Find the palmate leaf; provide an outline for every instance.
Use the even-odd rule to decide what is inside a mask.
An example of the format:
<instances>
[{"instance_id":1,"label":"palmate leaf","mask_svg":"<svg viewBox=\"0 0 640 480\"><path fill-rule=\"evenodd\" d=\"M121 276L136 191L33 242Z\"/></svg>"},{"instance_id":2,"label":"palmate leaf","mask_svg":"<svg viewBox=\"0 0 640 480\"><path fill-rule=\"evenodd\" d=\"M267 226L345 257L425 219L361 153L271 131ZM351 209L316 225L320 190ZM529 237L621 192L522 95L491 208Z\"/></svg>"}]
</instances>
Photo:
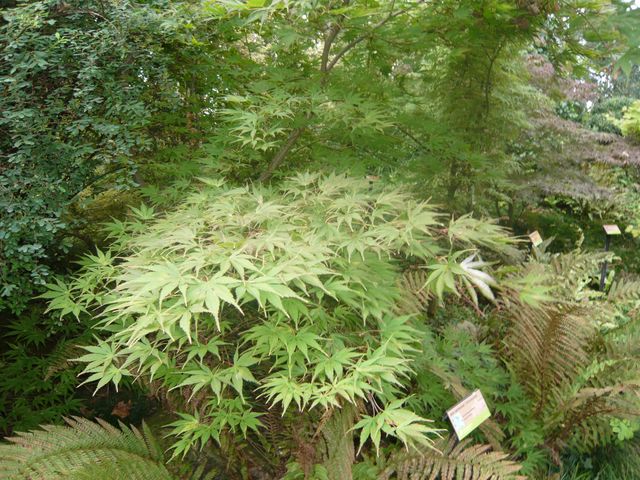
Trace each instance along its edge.
<instances>
[{"instance_id":1,"label":"palmate leaf","mask_svg":"<svg viewBox=\"0 0 640 480\"><path fill-rule=\"evenodd\" d=\"M144 424L142 432L121 424L120 429L100 420L96 423L82 418L74 417L66 420L68 426L42 426L43 430L39 430L28 433L18 433L16 437L9 438L10 444L0 446L0 480L27 480L31 479L56 480L172 480L172 477L165 468L161 451L148 428Z\"/></svg>"},{"instance_id":2,"label":"palmate leaf","mask_svg":"<svg viewBox=\"0 0 640 480\"><path fill-rule=\"evenodd\" d=\"M412 411L402 408L404 399L391 402L385 409L374 416L365 415L359 422L354 425L353 430L359 430L360 450L364 446L365 442L370 439L376 448L376 453L379 453L380 442L382 433L398 437L407 448L412 447L416 449L423 447L427 449L434 448L433 436L438 436L443 430L427 426L433 421L422 418Z\"/></svg>"},{"instance_id":3,"label":"palmate leaf","mask_svg":"<svg viewBox=\"0 0 640 480\"><path fill-rule=\"evenodd\" d=\"M187 378L173 388L190 387L191 389L191 394L189 398L189 401L201 390L207 386L209 392L220 398L223 388L224 377L220 373L218 369L212 370L207 365L201 365L199 368L187 370L181 373Z\"/></svg>"},{"instance_id":4,"label":"palmate leaf","mask_svg":"<svg viewBox=\"0 0 640 480\"><path fill-rule=\"evenodd\" d=\"M79 348L87 351L88 353L74 360L77 361L87 363L84 373L91 374L81 385L90 382L97 381L96 391L108 383L113 383L117 390L119 384L123 377L131 376L129 370L123 366L117 364L117 360L120 355L112 344L100 340L96 346L83 346Z\"/></svg>"},{"instance_id":5,"label":"palmate leaf","mask_svg":"<svg viewBox=\"0 0 640 480\"><path fill-rule=\"evenodd\" d=\"M88 258L69 286L56 286L62 301L58 308L75 301L78 291L95 295L80 302L86 310L100 317L105 340L83 355L86 375L100 386L129 376L157 382L168 390L178 390L186 401L186 415L202 414L213 420L222 414L219 404L230 396L293 416L292 410L328 410L373 399L386 413L383 432L409 445L428 445L436 431L409 410L391 405L405 390L415 372L411 369L420 345L420 335L411 325L413 312L393 313L400 305L403 285L398 283L404 265L410 262L418 272L430 272L407 281L417 288L413 304L467 289L474 300L481 295L493 300L494 280L472 250L453 251L451 243L464 244L486 237L480 244L510 244L495 228L484 229L476 220L457 223L449 236L441 227L444 215L426 201L417 201L401 189L343 175L301 174L280 184L235 186L222 182L204 180L176 206L124 236L110 262L96 256ZM193 438L185 433L176 445L181 452L187 451ZM206 401L215 401L209 413L198 410Z\"/></svg>"},{"instance_id":6,"label":"palmate leaf","mask_svg":"<svg viewBox=\"0 0 640 480\"><path fill-rule=\"evenodd\" d=\"M49 300L49 305L47 311L58 310L61 317L72 313L77 319L82 312L86 312L82 305L75 301L73 293L67 284L66 286L60 279L55 279L55 283L46 284L48 291L37 297Z\"/></svg>"},{"instance_id":7,"label":"palmate leaf","mask_svg":"<svg viewBox=\"0 0 640 480\"><path fill-rule=\"evenodd\" d=\"M261 387L265 391L264 395L270 403L275 404L281 403L283 416L293 401L297 405L299 410L303 409L309 401L314 391L313 385L309 383L299 383L294 380L284 375L280 375L276 374L268 378Z\"/></svg>"},{"instance_id":8,"label":"palmate leaf","mask_svg":"<svg viewBox=\"0 0 640 480\"><path fill-rule=\"evenodd\" d=\"M354 365L353 361L361 357L362 354L358 353L354 348L344 348L333 353L331 356L323 355L319 361L316 361L316 365L314 370L312 380L319 378L333 382L334 378L341 378L346 368Z\"/></svg>"},{"instance_id":9,"label":"palmate leaf","mask_svg":"<svg viewBox=\"0 0 640 480\"><path fill-rule=\"evenodd\" d=\"M481 260L476 260L477 254L473 254L458 262L458 258L465 252L463 251L455 253L438 263L426 266L431 272L427 278L423 287L432 292L438 299L442 299L446 291L460 296L459 287L460 282L464 286L472 301L477 305L478 301L477 290L488 300L495 302L495 298L491 287L497 286L495 279L490 275L479 269L490 264Z\"/></svg>"},{"instance_id":10,"label":"palmate leaf","mask_svg":"<svg viewBox=\"0 0 640 480\"><path fill-rule=\"evenodd\" d=\"M461 261L460 266L465 274L462 279L470 295L476 304L478 303L477 297L475 294L475 290L470 286L473 285L486 298L492 301L495 301L495 297L491 289L497 285L495 280L489 274L479 269L488 265L488 263L483 261L480 259L476 260L476 254L473 254Z\"/></svg>"},{"instance_id":11,"label":"palmate leaf","mask_svg":"<svg viewBox=\"0 0 640 480\"><path fill-rule=\"evenodd\" d=\"M234 433L240 433L245 439L249 431L255 432L263 425L260 419L262 414L254 412L249 405L244 403L240 398L211 401L208 405L217 407L216 416L202 416L197 412L193 415L178 413L179 419L166 426L173 427L168 436L176 436L180 439L171 447L173 451L172 458L186 455L193 445L199 444L201 449L206 447L210 439L221 445L221 433L227 428Z\"/></svg>"},{"instance_id":12,"label":"palmate leaf","mask_svg":"<svg viewBox=\"0 0 640 480\"><path fill-rule=\"evenodd\" d=\"M527 478L517 474L521 469L520 465L509 459L509 454L497 451L491 451L490 445L473 444L467 439L457 444L454 437L437 443L434 448L417 453L413 452L406 453L398 452L391 455L387 462L388 465L378 478L380 480L455 480L461 479L470 480L518 480Z\"/></svg>"},{"instance_id":13,"label":"palmate leaf","mask_svg":"<svg viewBox=\"0 0 640 480\"><path fill-rule=\"evenodd\" d=\"M477 219L468 214L450 221L447 231L451 243L461 243L466 246L472 246L477 247L482 246L512 258L518 259L522 256L521 252L517 249L518 240L511 236L509 230L504 227L497 225L494 221L487 219Z\"/></svg>"}]
</instances>

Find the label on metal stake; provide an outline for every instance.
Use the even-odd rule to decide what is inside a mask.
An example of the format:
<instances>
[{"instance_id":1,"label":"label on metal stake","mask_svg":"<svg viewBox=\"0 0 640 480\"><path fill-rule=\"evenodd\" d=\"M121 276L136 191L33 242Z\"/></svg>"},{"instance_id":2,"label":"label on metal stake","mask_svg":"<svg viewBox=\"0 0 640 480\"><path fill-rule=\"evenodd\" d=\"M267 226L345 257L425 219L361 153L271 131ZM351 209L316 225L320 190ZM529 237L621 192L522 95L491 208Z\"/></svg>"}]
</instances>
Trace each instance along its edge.
<instances>
[{"instance_id":1,"label":"label on metal stake","mask_svg":"<svg viewBox=\"0 0 640 480\"><path fill-rule=\"evenodd\" d=\"M621 231L619 227L615 224L609 224L607 225L603 225L606 235L621 235Z\"/></svg>"},{"instance_id":2,"label":"label on metal stake","mask_svg":"<svg viewBox=\"0 0 640 480\"><path fill-rule=\"evenodd\" d=\"M473 393L461 401L446 412L459 440L461 440L467 436L481 424L491 416L491 414L480 390L475 390Z\"/></svg>"},{"instance_id":3,"label":"label on metal stake","mask_svg":"<svg viewBox=\"0 0 640 480\"><path fill-rule=\"evenodd\" d=\"M537 230L529 234L529 238L533 246L537 247L544 242L539 232Z\"/></svg>"}]
</instances>

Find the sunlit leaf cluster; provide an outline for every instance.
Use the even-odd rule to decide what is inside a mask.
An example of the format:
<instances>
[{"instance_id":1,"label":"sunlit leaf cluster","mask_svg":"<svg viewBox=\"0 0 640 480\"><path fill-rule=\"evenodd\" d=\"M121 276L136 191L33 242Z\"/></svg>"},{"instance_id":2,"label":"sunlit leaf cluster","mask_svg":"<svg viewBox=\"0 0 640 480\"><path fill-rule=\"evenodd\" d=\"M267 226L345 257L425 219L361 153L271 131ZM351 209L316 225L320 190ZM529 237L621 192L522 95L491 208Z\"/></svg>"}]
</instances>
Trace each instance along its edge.
<instances>
[{"instance_id":1,"label":"sunlit leaf cluster","mask_svg":"<svg viewBox=\"0 0 640 480\"><path fill-rule=\"evenodd\" d=\"M266 407L285 413L293 409L313 415L351 405L370 405L373 415L363 417L354 428L361 431L362 443L369 438L378 446L381 432L397 437L408 445L429 444L436 432L422 418L399 406L413 372L412 363L419 350L413 316L393 314L403 292L397 287L403 270L410 266L432 272L423 286L441 300L446 292L465 292L478 302L476 290L493 301L494 279L482 270L488 267L467 250L452 251L451 232L462 239L478 239L501 250L512 248L513 241L491 229L484 234L468 218L450 222L448 236L442 227L443 215L426 202L417 201L397 189L372 187L367 180L337 175L299 174L279 188L232 186L221 180L203 180L204 186L189 195L178 209L147 221L144 233L138 233L136 220L118 227L114 250L84 258L80 273L70 282L53 284L48 294L51 308L63 314L98 314L106 337L80 357L89 381L101 386L141 377L178 395L186 412L175 425L175 433L182 437L176 451L184 454L196 440L218 439L223 428L241 434L260 428L260 415Z\"/></svg>"}]
</instances>

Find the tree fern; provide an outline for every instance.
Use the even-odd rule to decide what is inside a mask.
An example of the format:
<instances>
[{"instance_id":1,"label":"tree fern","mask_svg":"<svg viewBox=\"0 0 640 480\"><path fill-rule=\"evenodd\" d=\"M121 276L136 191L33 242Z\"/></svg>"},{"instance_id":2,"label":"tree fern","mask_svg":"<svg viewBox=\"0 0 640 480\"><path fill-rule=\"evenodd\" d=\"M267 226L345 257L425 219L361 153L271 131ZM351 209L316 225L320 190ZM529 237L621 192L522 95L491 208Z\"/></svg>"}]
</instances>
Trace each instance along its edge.
<instances>
[{"instance_id":1,"label":"tree fern","mask_svg":"<svg viewBox=\"0 0 640 480\"><path fill-rule=\"evenodd\" d=\"M161 451L145 424L142 432L124 425L119 429L101 420L96 423L77 417L66 420L69 426L44 426L42 430L19 434L15 437L7 439L12 443L0 446L0 480L25 480L29 479L58 480L172 480L171 476L164 466Z\"/></svg>"},{"instance_id":2,"label":"tree fern","mask_svg":"<svg viewBox=\"0 0 640 480\"><path fill-rule=\"evenodd\" d=\"M521 468L519 464L509 459L509 454L497 451L491 451L490 445L472 444L468 439L458 443L452 438L439 445L440 451L434 450L426 450L420 454L401 452L394 454L389 460L387 468L380 475L378 480L455 480L459 479L472 480L502 480L521 479L526 478L517 474Z\"/></svg>"},{"instance_id":3,"label":"tree fern","mask_svg":"<svg viewBox=\"0 0 640 480\"><path fill-rule=\"evenodd\" d=\"M323 463L327 471L330 478L352 478L352 465L356 454L354 446L353 431L352 433L355 416L355 409L349 405L343 408L326 414L327 420L319 427L322 434L322 451L324 459Z\"/></svg>"}]
</instances>

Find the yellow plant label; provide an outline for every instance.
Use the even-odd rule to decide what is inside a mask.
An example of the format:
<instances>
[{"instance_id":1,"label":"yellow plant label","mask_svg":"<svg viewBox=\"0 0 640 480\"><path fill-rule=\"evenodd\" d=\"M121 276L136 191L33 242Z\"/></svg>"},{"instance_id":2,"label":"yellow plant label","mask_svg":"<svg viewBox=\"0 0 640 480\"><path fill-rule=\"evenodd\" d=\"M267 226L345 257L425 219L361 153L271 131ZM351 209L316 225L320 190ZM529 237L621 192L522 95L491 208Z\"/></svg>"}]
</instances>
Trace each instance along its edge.
<instances>
[{"instance_id":1,"label":"yellow plant label","mask_svg":"<svg viewBox=\"0 0 640 480\"><path fill-rule=\"evenodd\" d=\"M537 230L529 234L529 238L533 246L536 247L543 243L543 240L539 232Z\"/></svg>"},{"instance_id":2,"label":"yellow plant label","mask_svg":"<svg viewBox=\"0 0 640 480\"><path fill-rule=\"evenodd\" d=\"M606 235L621 235L621 231L619 227L615 224L610 224L608 225L603 225L603 227L606 233Z\"/></svg>"},{"instance_id":3,"label":"yellow plant label","mask_svg":"<svg viewBox=\"0 0 640 480\"><path fill-rule=\"evenodd\" d=\"M459 440L461 440L467 436L481 424L491 416L490 412L483 396L480 390L475 390L474 392L454 406L446 412Z\"/></svg>"}]
</instances>

